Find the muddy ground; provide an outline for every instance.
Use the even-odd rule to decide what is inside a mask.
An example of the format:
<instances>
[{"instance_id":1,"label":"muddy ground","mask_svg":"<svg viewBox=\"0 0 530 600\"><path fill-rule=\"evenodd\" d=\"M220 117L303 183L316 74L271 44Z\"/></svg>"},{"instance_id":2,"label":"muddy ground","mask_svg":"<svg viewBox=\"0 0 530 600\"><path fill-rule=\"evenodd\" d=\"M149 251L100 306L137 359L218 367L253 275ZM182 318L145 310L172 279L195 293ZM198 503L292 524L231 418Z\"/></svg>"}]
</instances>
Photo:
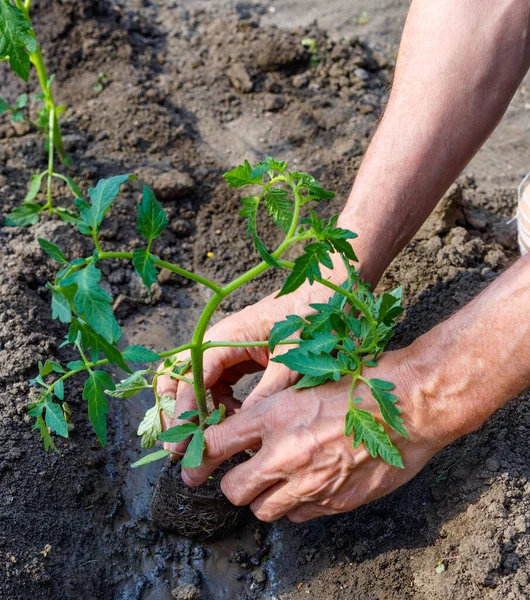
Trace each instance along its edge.
<instances>
[{"instance_id":1,"label":"muddy ground","mask_svg":"<svg viewBox=\"0 0 530 600\"><path fill-rule=\"evenodd\" d=\"M530 597L530 548L527 515L530 502L530 414L528 393L514 400L480 431L459 441L436 457L414 481L385 499L351 513L298 526L285 522L265 526L252 519L228 540L205 546L158 533L151 525L147 506L160 465L133 472L128 467L140 450L134 430L151 399L112 402L108 448L99 447L88 423L78 381L65 389L74 413L75 429L70 439L57 441L62 455L45 454L25 413L37 361L52 356L64 362L71 358L60 346L66 328L52 320L46 283L54 267L40 252L36 239L44 236L66 247L71 257L89 249L82 236L57 220L47 220L29 229L0 229L0 486L0 599L163 600L167 598L242 599L268 598L369 599L522 599ZM172 222L157 245L161 255L224 282L255 262L237 213L239 197L224 186L221 174L246 157L255 161L268 153L310 171L338 193L335 201L321 206L321 214L331 214L344 201L387 96L395 55L391 38L378 46L362 26L351 24L348 37L334 42L326 31L310 24L297 29L276 29L270 4L141 1L57 3L45 0L35 3L35 25L56 81L57 96L69 106L64 116L65 141L73 162L69 171L85 188L104 176L133 171L154 187ZM514 191L465 176L452 188L438 211L390 268L380 288L403 285L407 309L394 344L403 346L466 303L516 257L515 229L506 223L514 209ZM105 275L128 341L168 348L188 340L205 295L181 279L164 275L150 299L129 267L109 261ZM24 199L29 174L47 167L41 140L23 125L1 122L0 127L0 210L7 212ZM102 239L109 249L133 248L138 242L132 209L139 189L131 184L115 207ZM279 283L276 275L267 275L226 303L225 312L239 309ZM24 89L0 64L1 93L10 100ZM316 39L323 60L314 68L299 40L308 35ZM103 91L95 89L99 72L108 76ZM67 190L57 190L56 201L65 200ZM265 231L263 236L271 243L275 234Z\"/></svg>"}]
</instances>

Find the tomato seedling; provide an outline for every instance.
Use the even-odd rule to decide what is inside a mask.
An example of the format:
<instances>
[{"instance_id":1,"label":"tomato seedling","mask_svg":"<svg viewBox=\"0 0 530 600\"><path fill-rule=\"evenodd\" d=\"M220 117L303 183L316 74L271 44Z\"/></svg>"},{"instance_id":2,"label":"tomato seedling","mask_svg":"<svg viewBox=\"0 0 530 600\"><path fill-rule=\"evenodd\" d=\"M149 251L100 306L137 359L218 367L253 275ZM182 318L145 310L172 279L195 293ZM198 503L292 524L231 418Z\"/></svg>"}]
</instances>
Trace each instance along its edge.
<instances>
[{"instance_id":1,"label":"tomato seedling","mask_svg":"<svg viewBox=\"0 0 530 600\"><path fill-rule=\"evenodd\" d=\"M250 187L250 193L243 198L240 215L246 219L248 232L262 261L250 270L224 285L160 259L152 250L153 241L160 236L169 221L150 188L144 187L141 202L138 206L137 228L147 243L131 252L110 252L103 249L98 238L101 224L124 182L135 177L124 175L101 181L87 192L91 201L79 198L75 201L80 214L79 231L93 239L94 253L90 256L68 260L59 245L40 239L42 249L62 266L52 283L47 284L51 291L53 317L71 325L64 343L76 347L81 358L64 366L52 361L39 365L39 375L31 382L41 388L40 400L30 406L29 412L35 419L46 448L54 448L50 431L67 438L69 410L64 402L64 382L75 374L86 374L83 397L88 403L88 414L100 443L106 444L107 397L130 398L141 390L152 389L155 403L147 412L138 429L143 448L152 448L157 441L169 442L190 441L182 462L185 467L197 467L201 462L205 446L204 429L224 419L224 406L209 413L203 375L203 356L210 348L224 346L268 346L272 353L279 343L293 346L287 352L272 358L301 375L295 389L311 387L346 376L351 378L349 398L345 403L345 435L353 435L354 448L364 442L370 454L398 467L403 467L401 456L381 423L368 411L361 408L362 399L355 397L355 386L360 380L367 385L379 407L383 421L400 435L407 437L392 384L367 375L392 336L396 318L401 314L401 288L375 298L353 265L357 260L350 243L357 235L337 226L337 216L327 222L319 218L309 205L335 195L321 187L311 174L289 171L287 163L268 158L252 167L248 161L223 176L231 188ZM198 321L191 341L177 348L157 353L139 345L118 350L121 331L112 310L112 296L100 286L102 275L98 264L107 259L129 260L149 291L155 282L159 268L164 267L210 289L212 293ZM278 296L293 292L306 282L325 286L334 292L328 302L310 305L313 313L307 316L290 315L273 327L268 341L240 342L210 342L205 336L212 317L226 297L270 268L284 270L287 276ZM157 395L156 382L162 374L190 383L194 388L198 409L179 415L188 422L162 432L161 411L173 417L176 404L171 398ZM271 252L259 236L258 224L265 213L284 233L283 241ZM348 274L347 280L339 286L322 277L321 266L333 269L331 254L340 255ZM116 365L130 375L116 384L107 371L100 368L108 364ZM289 247L303 244L303 252L292 262L282 258ZM160 450L142 458L135 467L169 455L168 451ZM134 371L130 365L135 363L155 364ZM156 365L162 358L164 363L157 370Z\"/></svg>"},{"instance_id":2,"label":"tomato seedling","mask_svg":"<svg viewBox=\"0 0 530 600\"><path fill-rule=\"evenodd\" d=\"M75 182L69 177L55 171L55 152L62 162L68 162L64 148L59 122L59 117L66 107L55 103L52 91L53 75L49 77L43 58L40 46L35 35L30 15L31 0L15 0L14 4L9 0L0 0L0 60L8 61L13 72L27 83L29 77L31 66L35 67L41 90L34 98L43 104L38 112L37 123L27 116L28 94L21 94L13 106L0 97L0 114L10 114L12 121L16 123L23 120L43 134L48 152L48 164L45 170L32 176L30 185L23 204L12 211L1 224L5 226L27 226L38 222L42 211L56 212L64 221L74 223L76 218L74 213L63 207L52 207L52 183L54 178L64 181L75 197L81 196L81 191ZM40 192L45 180L46 202L42 204L35 202Z\"/></svg>"}]
</instances>

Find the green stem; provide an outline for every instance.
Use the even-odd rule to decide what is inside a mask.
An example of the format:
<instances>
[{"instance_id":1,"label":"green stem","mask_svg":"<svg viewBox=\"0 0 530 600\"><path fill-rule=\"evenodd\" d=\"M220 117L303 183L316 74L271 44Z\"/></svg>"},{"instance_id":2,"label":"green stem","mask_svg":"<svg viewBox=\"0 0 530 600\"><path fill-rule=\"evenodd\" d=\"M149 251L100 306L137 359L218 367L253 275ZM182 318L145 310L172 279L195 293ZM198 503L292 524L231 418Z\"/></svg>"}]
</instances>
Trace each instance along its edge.
<instances>
[{"instance_id":1,"label":"green stem","mask_svg":"<svg viewBox=\"0 0 530 600\"><path fill-rule=\"evenodd\" d=\"M207 342L203 344L202 348L205 350L212 348L223 347L268 347L269 341L238 342L218 341L220 342ZM298 344L303 340L297 339L290 339L281 341L276 345L289 345Z\"/></svg>"}]
</instances>

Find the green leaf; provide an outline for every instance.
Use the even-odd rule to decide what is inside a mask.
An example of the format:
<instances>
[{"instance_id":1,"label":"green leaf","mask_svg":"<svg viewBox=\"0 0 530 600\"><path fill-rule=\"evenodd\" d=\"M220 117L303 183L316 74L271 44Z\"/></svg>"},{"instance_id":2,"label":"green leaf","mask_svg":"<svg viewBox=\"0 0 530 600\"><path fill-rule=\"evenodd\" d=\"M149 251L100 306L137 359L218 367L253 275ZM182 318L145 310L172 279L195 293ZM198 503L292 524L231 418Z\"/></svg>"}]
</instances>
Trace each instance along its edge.
<instances>
[{"instance_id":1,"label":"green leaf","mask_svg":"<svg viewBox=\"0 0 530 600\"><path fill-rule=\"evenodd\" d=\"M321 244L317 243L313 243L305 247L302 255L295 259L293 268L286 280L280 292L277 297L283 296L296 290L307 280L312 284L316 278L321 278L321 273L319 263L323 257L327 265L331 262L328 255L328 261L324 258L327 254Z\"/></svg>"},{"instance_id":2,"label":"green leaf","mask_svg":"<svg viewBox=\"0 0 530 600\"><path fill-rule=\"evenodd\" d=\"M76 198L78 197L82 197L82 192L75 180L68 176L63 176L64 180L71 191Z\"/></svg>"},{"instance_id":3,"label":"green leaf","mask_svg":"<svg viewBox=\"0 0 530 600\"><path fill-rule=\"evenodd\" d=\"M24 203L30 203L36 198L39 193L41 189L43 178L47 175L47 171L42 172L42 173L31 176L31 182L28 191L24 200Z\"/></svg>"},{"instance_id":4,"label":"green leaf","mask_svg":"<svg viewBox=\"0 0 530 600\"><path fill-rule=\"evenodd\" d=\"M262 175L252 177L252 173L253 169L247 159L244 164L237 167L231 171L225 173L224 177L230 187L235 188L253 184L262 184Z\"/></svg>"},{"instance_id":5,"label":"green leaf","mask_svg":"<svg viewBox=\"0 0 530 600\"><path fill-rule=\"evenodd\" d=\"M403 424L403 420L399 416L402 412L396 405L398 398L381 387L377 387L372 384L374 380L370 380L372 394L378 405L384 420L391 428L404 437L409 438L409 436ZM375 380L383 384L388 384L390 383L379 380Z\"/></svg>"},{"instance_id":6,"label":"green leaf","mask_svg":"<svg viewBox=\"0 0 530 600\"><path fill-rule=\"evenodd\" d=\"M345 434L350 435L354 430L353 447L356 448L363 442L373 458L380 456L384 461L393 466L404 468L402 458L398 450L392 443L389 437L381 424L376 421L374 417L370 412L357 408L352 405L346 417Z\"/></svg>"},{"instance_id":7,"label":"green leaf","mask_svg":"<svg viewBox=\"0 0 530 600\"><path fill-rule=\"evenodd\" d=\"M136 175L126 174L99 181L95 188L88 189L88 193L92 204L81 198L76 199L75 204L79 210L84 223L90 232L98 232L102 221L112 203L118 195L122 184L129 180L137 179Z\"/></svg>"},{"instance_id":8,"label":"green leaf","mask_svg":"<svg viewBox=\"0 0 530 600\"><path fill-rule=\"evenodd\" d=\"M46 413L45 411L45 424L55 433L66 438L68 437L68 426L61 407L58 404L54 403L47 399L45 402Z\"/></svg>"},{"instance_id":9,"label":"green leaf","mask_svg":"<svg viewBox=\"0 0 530 600\"><path fill-rule=\"evenodd\" d=\"M373 378L369 380L371 386L380 389L380 390L389 391L395 388L395 384L392 383L387 381L375 378Z\"/></svg>"},{"instance_id":10,"label":"green leaf","mask_svg":"<svg viewBox=\"0 0 530 600\"><path fill-rule=\"evenodd\" d=\"M316 376L304 375L297 383L294 387L296 389L302 389L306 388L315 387L333 379L331 375Z\"/></svg>"},{"instance_id":11,"label":"green leaf","mask_svg":"<svg viewBox=\"0 0 530 600\"><path fill-rule=\"evenodd\" d=\"M159 450L149 454L145 456L131 465L132 468L137 468L151 463L169 456L172 452L165 450Z\"/></svg>"},{"instance_id":12,"label":"green leaf","mask_svg":"<svg viewBox=\"0 0 530 600\"><path fill-rule=\"evenodd\" d=\"M67 368L71 371L82 369L83 369L85 365L84 361L80 360L75 360L77 361L72 361L66 364Z\"/></svg>"},{"instance_id":13,"label":"green leaf","mask_svg":"<svg viewBox=\"0 0 530 600\"><path fill-rule=\"evenodd\" d=\"M52 289L52 319L59 319L62 323L67 323L71 322L71 318L72 316L70 304L67 298L63 294L56 290Z\"/></svg>"},{"instance_id":14,"label":"green leaf","mask_svg":"<svg viewBox=\"0 0 530 600\"><path fill-rule=\"evenodd\" d=\"M183 420L190 420L198 416L199 415L199 411L195 409L195 410L186 411L182 413L178 416L178 419Z\"/></svg>"},{"instance_id":15,"label":"green leaf","mask_svg":"<svg viewBox=\"0 0 530 600\"><path fill-rule=\"evenodd\" d=\"M54 452L58 452L54 444L50 434L47 425L41 415L37 419L33 430L40 429L40 440L44 442L44 447L46 451L53 450Z\"/></svg>"},{"instance_id":16,"label":"green leaf","mask_svg":"<svg viewBox=\"0 0 530 600\"><path fill-rule=\"evenodd\" d=\"M156 283L156 279L158 272L154 262L153 256L144 248L136 248L133 252L133 256L132 263L136 272L141 278L148 291L149 291L154 283Z\"/></svg>"},{"instance_id":17,"label":"green leaf","mask_svg":"<svg viewBox=\"0 0 530 600\"><path fill-rule=\"evenodd\" d=\"M275 323L270 332L268 344L270 352L273 352L278 343L286 339L300 329L304 327L307 323L303 318L295 315L288 315L285 321L282 321Z\"/></svg>"},{"instance_id":18,"label":"green leaf","mask_svg":"<svg viewBox=\"0 0 530 600\"><path fill-rule=\"evenodd\" d=\"M54 210L59 217L62 221L72 225L78 225L82 223L80 216L76 213L70 210L63 207L56 207Z\"/></svg>"},{"instance_id":19,"label":"green leaf","mask_svg":"<svg viewBox=\"0 0 530 600\"><path fill-rule=\"evenodd\" d=\"M0 115L4 113L4 112L8 112L13 110L13 106L12 108L6 101L1 98L0 99Z\"/></svg>"},{"instance_id":20,"label":"green leaf","mask_svg":"<svg viewBox=\"0 0 530 600\"><path fill-rule=\"evenodd\" d=\"M34 36L30 22L19 8L13 5L7 0L0 0L0 59L8 59L12 70L21 78L25 81L28 81L30 66L30 59L29 52L34 53L37 49L37 43Z\"/></svg>"},{"instance_id":21,"label":"green leaf","mask_svg":"<svg viewBox=\"0 0 530 600\"><path fill-rule=\"evenodd\" d=\"M282 268L275 258L270 254L263 243L260 239L257 232L257 212L259 204L259 199L254 196L242 198L241 202L244 206L244 208L240 210L239 215L248 219L247 224L247 233L253 240L256 249L264 261L271 266L278 268Z\"/></svg>"},{"instance_id":22,"label":"green leaf","mask_svg":"<svg viewBox=\"0 0 530 600\"><path fill-rule=\"evenodd\" d=\"M4 219L1 224L2 226L13 227L29 226L37 223L40 217L38 213L42 210L43 206L39 204L31 203L24 203L10 212ZM6 0L0 0L0 4L5 1Z\"/></svg>"},{"instance_id":23,"label":"green leaf","mask_svg":"<svg viewBox=\"0 0 530 600\"><path fill-rule=\"evenodd\" d=\"M173 443L177 443L185 440L191 435L195 433L199 429L199 425L194 423L188 422L173 427L165 431L158 436L158 439L163 442Z\"/></svg>"},{"instance_id":24,"label":"green leaf","mask_svg":"<svg viewBox=\"0 0 530 600\"><path fill-rule=\"evenodd\" d=\"M102 277L101 272L93 262L82 268L61 281L61 286L67 287L71 285L77 286L74 298L74 303L77 314L87 321L90 325L108 341L112 343L119 335L119 326L114 316L111 303L113 298L108 292L98 285Z\"/></svg>"},{"instance_id":25,"label":"green leaf","mask_svg":"<svg viewBox=\"0 0 530 600\"><path fill-rule=\"evenodd\" d=\"M21 110L26 107L26 106L28 102L28 94L26 93L22 93L24 94L19 95L17 99L16 104L15 106L17 110Z\"/></svg>"},{"instance_id":26,"label":"green leaf","mask_svg":"<svg viewBox=\"0 0 530 600\"><path fill-rule=\"evenodd\" d=\"M328 354L323 354L319 356L310 352L304 352L299 349L295 349L271 359L272 361L284 364L290 369L304 375L319 376L328 376L337 381L340 377L341 371L338 361Z\"/></svg>"},{"instance_id":27,"label":"green leaf","mask_svg":"<svg viewBox=\"0 0 530 600\"><path fill-rule=\"evenodd\" d=\"M287 233L291 225L293 217L293 204L289 197L288 192L282 189L272 188L266 194L264 198L264 204L267 208L268 213L275 223L277 225L286 233Z\"/></svg>"},{"instance_id":28,"label":"green leaf","mask_svg":"<svg viewBox=\"0 0 530 600\"><path fill-rule=\"evenodd\" d=\"M108 405L104 390L112 390L114 387L111 376L107 372L100 370L96 370L89 373L89 377L86 382L83 391L83 399L88 402L88 411L89 419L101 444L105 447L107 440L107 429L106 416L108 412Z\"/></svg>"},{"instance_id":29,"label":"green leaf","mask_svg":"<svg viewBox=\"0 0 530 600\"><path fill-rule=\"evenodd\" d=\"M69 332L67 338L70 343L75 343L79 334L81 335L81 343L84 351L90 351L92 360L97 361L101 351L111 364L115 364L130 374L131 371L118 349L97 332L89 325L77 319L73 319L71 323Z\"/></svg>"},{"instance_id":30,"label":"green leaf","mask_svg":"<svg viewBox=\"0 0 530 600\"><path fill-rule=\"evenodd\" d=\"M389 293L385 293L376 303L374 309L379 323L383 323L392 327L394 321L404 310L401 303L402 301L402 288L398 288Z\"/></svg>"},{"instance_id":31,"label":"green leaf","mask_svg":"<svg viewBox=\"0 0 530 600\"><path fill-rule=\"evenodd\" d=\"M104 390L107 395L110 396L125 399L129 398L135 395L143 389L151 387L144 376L147 372L145 369L134 373L126 379L122 380L111 389Z\"/></svg>"},{"instance_id":32,"label":"green leaf","mask_svg":"<svg viewBox=\"0 0 530 600\"><path fill-rule=\"evenodd\" d=\"M160 407L170 418L174 417L176 401L169 395L165 395L160 398Z\"/></svg>"},{"instance_id":33,"label":"green leaf","mask_svg":"<svg viewBox=\"0 0 530 600\"><path fill-rule=\"evenodd\" d=\"M123 358L128 361L141 363L142 362L153 362L159 360L160 356L155 352L149 349L139 345L131 345L125 349L122 353Z\"/></svg>"},{"instance_id":34,"label":"green leaf","mask_svg":"<svg viewBox=\"0 0 530 600\"><path fill-rule=\"evenodd\" d=\"M221 422L224 418L226 413L226 408L224 404L219 404L219 408L213 411L210 415L207 420L208 425L216 425Z\"/></svg>"},{"instance_id":35,"label":"green leaf","mask_svg":"<svg viewBox=\"0 0 530 600\"><path fill-rule=\"evenodd\" d=\"M69 264L61 248L56 244L48 240L42 238L38 238L38 242L43 250L52 258L57 262L61 264Z\"/></svg>"},{"instance_id":36,"label":"green leaf","mask_svg":"<svg viewBox=\"0 0 530 600\"><path fill-rule=\"evenodd\" d=\"M340 341L339 337L330 333L323 333L315 332L312 338L307 340L303 340L300 344L300 350L307 352L309 351L317 355L323 353L321 352L328 353L332 352Z\"/></svg>"},{"instance_id":37,"label":"green leaf","mask_svg":"<svg viewBox=\"0 0 530 600\"><path fill-rule=\"evenodd\" d=\"M148 410L138 428L137 434L142 437L141 444L142 448L148 449L153 447L156 443L157 437L162 431L162 424L160 416L160 409L158 404Z\"/></svg>"},{"instance_id":38,"label":"green leaf","mask_svg":"<svg viewBox=\"0 0 530 600\"><path fill-rule=\"evenodd\" d=\"M55 384L54 387L54 392L56 396L59 400L64 400L64 384L62 379L58 379Z\"/></svg>"},{"instance_id":39,"label":"green leaf","mask_svg":"<svg viewBox=\"0 0 530 600\"><path fill-rule=\"evenodd\" d=\"M159 236L168 223L167 217L162 207L156 198L152 190L144 185L141 204L138 207L138 230L142 236L150 242Z\"/></svg>"},{"instance_id":40,"label":"green leaf","mask_svg":"<svg viewBox=\"0 0 530 600\"><path fill-rule=\"evenodd\" d=\"M199 429L196 430L186 450L186 453L182 460L182 466L185 468L195 468L199 467L202 461L202 458L205 447L205 441L203 432Z\"/></svg>"}]
</instances>

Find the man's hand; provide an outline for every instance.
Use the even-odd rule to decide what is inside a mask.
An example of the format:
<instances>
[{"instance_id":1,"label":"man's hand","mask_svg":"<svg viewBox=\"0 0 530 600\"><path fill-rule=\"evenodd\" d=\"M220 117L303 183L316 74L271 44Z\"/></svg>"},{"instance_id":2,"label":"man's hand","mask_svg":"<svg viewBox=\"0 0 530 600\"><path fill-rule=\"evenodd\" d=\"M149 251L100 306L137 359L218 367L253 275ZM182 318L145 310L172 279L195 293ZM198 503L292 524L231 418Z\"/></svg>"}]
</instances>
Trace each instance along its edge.
<instances>
[{"instance_id":1,"label":"man's hand","mask_svg":"<svg viewBox=\"0 0 530 600\"><path fill-rule=\"evenodd\" d=\"M451 441L450 432L442 431L439 423L433 423L430 407L423 398L421 388L411 376L409 350L402 350L385 354L378 367L370 370L371 376L396 382L396 390L410 440L391 433L391 438L402 453L405 470L391 467L380 459L373 459L362 444L358 449L352 449L352 438L344 435L344 423L348 405L349 378L307 390L287 389L258 403L244 404L242 410L219 425L206 430L206 450L203 465L196 469L184 469L181 476L188 485L201 485L218 465L235 454L246 449L258 450L254 456L225 475L221 483L222 491L233 504L240 505L248 504L257 517L264 521L272 521L285 515L294 522L302 522L320 516L348 511L389 493L416 475L437 451ZM380 414L367 388L359 384L354 395L365 398L360 407L369 410L380 420Z\"/></svg>"}]
</instances>

